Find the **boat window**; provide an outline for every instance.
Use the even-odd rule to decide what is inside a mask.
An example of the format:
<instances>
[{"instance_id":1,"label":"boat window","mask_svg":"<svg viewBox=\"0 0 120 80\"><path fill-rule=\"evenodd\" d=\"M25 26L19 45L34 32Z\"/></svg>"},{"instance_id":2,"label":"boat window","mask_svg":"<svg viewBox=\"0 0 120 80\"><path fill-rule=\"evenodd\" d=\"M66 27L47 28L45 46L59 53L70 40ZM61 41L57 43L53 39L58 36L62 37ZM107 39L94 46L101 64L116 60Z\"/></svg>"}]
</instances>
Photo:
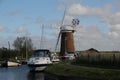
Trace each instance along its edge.
<instances>
[{"instance_id":1,"label":"boat window","mask_svg":"<svg viewBox=\"0 0 120 80\"><path fill-rule=\"evenodd\" d=\"M44 51L45 55L44 53L44 57L49 57L49 56L47 51Z\"/></svg>"},{"instance_id":2,"label":"boat window","mask_svg":"<svg viewBox=\"0 0 120 80\"><path fill-rule=\"evenodd\" d=\"M48 52L46 51L38 51L40 52L35 52L32 57L49 57Z\"/></svg>"}]
</instances>

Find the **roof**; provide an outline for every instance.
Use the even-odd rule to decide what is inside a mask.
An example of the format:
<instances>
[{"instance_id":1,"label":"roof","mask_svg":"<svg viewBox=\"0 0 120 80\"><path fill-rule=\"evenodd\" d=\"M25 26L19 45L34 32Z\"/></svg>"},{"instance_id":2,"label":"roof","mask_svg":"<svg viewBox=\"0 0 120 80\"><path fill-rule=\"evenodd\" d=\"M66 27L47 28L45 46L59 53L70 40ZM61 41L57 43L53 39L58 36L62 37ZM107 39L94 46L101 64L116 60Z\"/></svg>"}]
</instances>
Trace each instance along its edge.
<instances>
[{"instance_id":1,"label":"roof","mask_svg":"<svg viewBox=\"0 0 120 80\"><path fill-rule=\"evenodd\" d=\"M91 48L85 51L90 52L95 52L99 53L99 51L93 48Z\"/></svg>"}]
</instances>

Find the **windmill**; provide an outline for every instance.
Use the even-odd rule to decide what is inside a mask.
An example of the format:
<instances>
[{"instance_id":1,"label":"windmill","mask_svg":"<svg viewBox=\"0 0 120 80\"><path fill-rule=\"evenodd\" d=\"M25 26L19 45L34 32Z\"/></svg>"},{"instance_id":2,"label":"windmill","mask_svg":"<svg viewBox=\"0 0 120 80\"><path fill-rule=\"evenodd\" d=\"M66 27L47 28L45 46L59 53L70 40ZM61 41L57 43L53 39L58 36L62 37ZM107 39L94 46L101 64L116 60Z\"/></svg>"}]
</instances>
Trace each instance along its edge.
<instances>
[{"instance_id":1,"label":"windmill","mask_svg":"<svg viewBox=\"0 0 120 80\"><path fill-rule=\"evenodd\" d=\"M74 38L73 34L76 30L76 26L79 24L79 20L77 19L73 19L72 21L72 25L64 25L64 21L66 10L65 10L64 14L60 28L60 31L58 36L56 45L55 50L57 49L58 44L60 40L59 40L61 36L60 52L60 56L64 56L66 52L67 53L69 54L70 53L74 54L75 52L74 42Z\"/></svg>"}]
</instances>

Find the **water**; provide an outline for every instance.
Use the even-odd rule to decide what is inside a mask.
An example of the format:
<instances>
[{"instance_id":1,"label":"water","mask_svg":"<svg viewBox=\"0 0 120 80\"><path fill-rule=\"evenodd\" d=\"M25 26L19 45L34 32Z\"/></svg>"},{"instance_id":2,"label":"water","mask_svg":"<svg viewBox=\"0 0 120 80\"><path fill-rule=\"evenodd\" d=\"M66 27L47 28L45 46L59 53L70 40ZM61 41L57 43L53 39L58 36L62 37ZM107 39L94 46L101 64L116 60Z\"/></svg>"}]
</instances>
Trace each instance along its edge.
<instances>
[{"instance_id":1,"label":"water","mask_svg":"<svg viewBox=\"0 0 120 80\"><path fill-rule=\"evenodd\" d=\"M23 65L18 67L4 68L0 68L0 80L81 80L83 79L75 78L70 78L60 77L50 74L49 74L42 72L30 72L29 67L27 65Z\"/></svg>"},{"instance_id":2,"label":"water","mask_svg":"<svg viewBox=\"0 0 120 80\"><path fill-rule=\"evenodd\" d=\"M42 72L30 72L28 67L26 66L28 65L24 65L24 66L17 67L5 68L0 68L0 80L45 80L44 75L44 73Z\"/></svg>"}]
</instances>

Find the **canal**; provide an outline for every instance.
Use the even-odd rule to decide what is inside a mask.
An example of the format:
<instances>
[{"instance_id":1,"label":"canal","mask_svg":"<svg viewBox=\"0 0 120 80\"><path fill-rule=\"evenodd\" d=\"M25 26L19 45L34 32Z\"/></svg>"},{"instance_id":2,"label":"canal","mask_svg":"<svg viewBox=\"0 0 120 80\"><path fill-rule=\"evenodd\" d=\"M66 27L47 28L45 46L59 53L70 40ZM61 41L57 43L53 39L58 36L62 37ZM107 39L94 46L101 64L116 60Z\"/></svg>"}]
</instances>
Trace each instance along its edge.
<instances>
[{"instance_id":1,"label":"canal","mask_svg":"<svg viewBox=\"0 0 120 80\"><path fill-rule=\"evenodd\" d=\"M5 68L0 68L0 80L45 80L44 73L42 72L30 72L28 67L26 66L28 65L25 65L17 67Z\"/></svg>"}]
</instances>

